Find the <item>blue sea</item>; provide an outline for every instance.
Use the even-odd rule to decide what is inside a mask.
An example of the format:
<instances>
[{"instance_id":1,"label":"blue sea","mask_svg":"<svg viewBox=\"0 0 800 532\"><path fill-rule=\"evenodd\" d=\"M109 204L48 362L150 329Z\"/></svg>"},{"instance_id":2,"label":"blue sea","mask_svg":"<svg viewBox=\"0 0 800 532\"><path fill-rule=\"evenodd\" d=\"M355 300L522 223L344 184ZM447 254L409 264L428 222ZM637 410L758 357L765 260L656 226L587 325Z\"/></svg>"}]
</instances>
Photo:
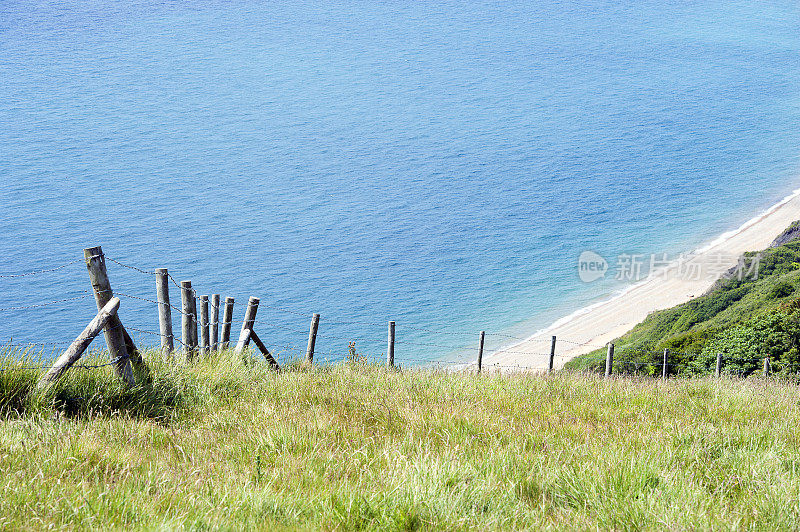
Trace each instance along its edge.
<instances>
[{"instance_id":1,"label":"blue sea","mask_svg":"<svg viewBox=\"0 0 800 532\"><path fill-rule=\"evenodd\" d=\"M472 355L480 330L488 331L487 350L532 333L560 317L622 288L613 278L585 284L577 277L578 254L589 249L610 259L623 253L676 253L693 249L771 206L800 185L800 6L795 1L745 2L700 1L380 2L339 1L113 2L4 0L0 5L0 323L0 344L68 344L96 313L81 250L99 244L109 258L148 271L165 266L177 280L189 279L200 293L236 297L235 336L249 295L262 298L255 329L263 340L286 358L304 350L311 313L321 313L317 357L336 360L354 340L359 351L378 358L385 350L386 320L397 321L396 360L403 365ZM148 301L123 296L119 315L140 344L158 344L156 307ZM155 299L154 276L107 261L113 290L144 299ZM11 275L62 266L57 270L17 278Z\"/></svg>"}]
</instances>

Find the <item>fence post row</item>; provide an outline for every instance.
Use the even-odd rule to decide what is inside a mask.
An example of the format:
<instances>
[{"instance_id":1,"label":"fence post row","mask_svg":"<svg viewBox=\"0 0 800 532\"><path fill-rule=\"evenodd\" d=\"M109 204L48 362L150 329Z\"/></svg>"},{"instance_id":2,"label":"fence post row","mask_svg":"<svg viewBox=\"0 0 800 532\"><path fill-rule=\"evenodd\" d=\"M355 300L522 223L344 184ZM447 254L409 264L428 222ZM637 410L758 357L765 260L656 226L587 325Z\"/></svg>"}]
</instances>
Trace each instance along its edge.
<instances>
[{"instance_id":1,"label":"fence post row","mask_svg":"<svg viewBox=\"0 0 800 532\"><path fill-rule=\"evenodd\" d=\"M481 374L482 370L482 362L484 347L485 331L480 331L479 336L479 340L477 360L477 373Z\"/></svg>"},{"instance_id":2,"label":"fence post row","mask_svg":"<svg viewBox=\"0 0 800 532\"><path fill-rule=\"evenodd\" d=\"M610 377L612 374L613 363L614 347L614 343L609 343L607 349L606 362L605 373L605 377Z\"/></svg>"},{"instance_id":3,"label":"fence post row","mask_svg":"<svg viewBox=\"0 0 800 532\"><path fill-rule=\"evenodd\" d=\"M42 378L38 386L55 381L77 361L99 331L103 331L117 375L129 385L135 384L131 362L143 365L142 369L148 369L130 336L118 317L119 299L113 296L101 246L84 249L84 258L92 286L98 313ZM234 300L231 296L225 298L220 335L220 294L211 294L209 317L209 296L200 296L200 310L198 314L196 293L189 280L181 281L182 338L187 359L193 358L198 351L203 356L229 347ZM155 273L162 357L171 358L175 350L169 291L169 274L167 268L156 268ZM279 369L276 361L253 329L260 298L250 297L235 352L241 354L252 339L270 364ZM305 360L307 366L313 363L320 314L315 313L312 317ZM394 367L396 321L388 321L387 367ZM613 375L614 342L607 343L605 378ZM482 372L485 332L480 330L477 361L477 373ZM548 374L554 371L557 337L552 335L548 366ZM664 348L662 358L662 380L669 377L669 348ZM722 373L723 353L717 352L714 376L719 379ZM763 376L771 375L771 362L768 356L763 358Z\"/></svg>"},{"instance_id":4,"label":"fence post row","mask_svg":"<svg viewBox=\"0 0 800 532\"><path fill-rule=\"evenodd\" d=\"M220 294L212 294L210 303L211 307L210 312L210 343L209 347L211 352L219 352L219 316Z\"/></svg>"},{"instance_id":5,"label":"fence post row","mask_svg":"<svg viewBox=\"0 0 800 532\"><path fill-rule=\"evenodd\" d=\"M134 379L122 329L122 325L115 312L107 321L103 331L109 351L112 360L118 360L114 367L118 376L129 385L134 385ZM112 299L113 295L107 273L102 248L98 246L84 249L84 257L94 294L98 311L102 310L108 302Z\"/></svg>"},{"instance_id":6,"label":"fence post row","mask_svg":"<svg viewBox=\"0 0 800 532\"><path fill-rule=\"evenodd\" d=\"M395 337L395 321L389 321L388 324L387 354L387 367L392 368L394 367L394 359Z\"/></svg>"},{"instance_id":7,"label":"fence post row","mask_svg":"<svg viewBox=\"0 0 800 532\"><path fill-rule=\"evenodd\" d=\"M320 315L315 312L312 317L309 334L306 356L306 364L310 366L313 364L313 360L314 354L316 337L318 328Z\"/></svg>"},{"instance_id":8,"label":"fence post row","mask_svg":"<svg viewBox=\"0 0 800 532\"><path fill-rule=\"evenodd\" d=\"M166 358L170 358L174 349L174 342L173 338L171 310L169 296L168 270L165 268L159 268L155 270L156 278L156 289L158 305L160 334L162 351L162 355Z\"/></svg>"},{"instance_id":9,"label":"fence post row","mask_svg":"<svg viewBox=\"0 0 800 532\"><path fill-rule=\"evenodd\" d=\"M260 300L256 297L250 297L248 303L239 338L235 350L235 354L241 354L247 346L251 338L249 331L252 331Z\"/></svg>"},{"instance_id":10,"label":"fence post row","mask_svg":"<svg viewBox=\"0 0 800 532\"><path fill-rule=\"evenodd\" d=\"M99 333L100 331L104 329L110 319L115 316L120 305L120 299L114 296L98 313L58 359L56 361L48 372L38 382L37 387L41 389L60 378L73 364L79 360L85 350Z\"/></svg>"},{"instance_id":11,"label":"fence post row","mask_svg":"<svg viewBox=\"0 0 800 532\"><path fill-rule=\"evenodd\" d=\"M207 294L199 297L200 301L200 337L199 352L202 357L207 357L209 353L209 303Z\"/></svg>"},{"instance_id":12,"label":"fence post row","mask_svg":"<svg viewBox=\"0 0 800 532\"><path fill-rule=\"evenodd\" d=\"M223 320L221 332L220 350L229 348L231 327L234 305L235 301L233 297L226 297L223 313Z\"/></svg>"}]
</instances>

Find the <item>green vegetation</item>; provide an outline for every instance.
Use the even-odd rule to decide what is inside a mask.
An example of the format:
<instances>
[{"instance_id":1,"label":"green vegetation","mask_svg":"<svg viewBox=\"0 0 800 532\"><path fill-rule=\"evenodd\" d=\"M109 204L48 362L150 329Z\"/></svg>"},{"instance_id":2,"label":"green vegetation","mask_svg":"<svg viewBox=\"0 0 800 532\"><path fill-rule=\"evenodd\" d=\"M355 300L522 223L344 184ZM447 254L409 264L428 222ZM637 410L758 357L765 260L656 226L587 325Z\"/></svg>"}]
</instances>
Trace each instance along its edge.
<instances>
[{"instance_id":1,"label":"green vegetation","mask_svg":"<svg viewBox=\"0 0 800 532\"><path fill-rule=\"evenodd\" d=\"M674 379L664 382L654 379L603 380L588 374L481 376L417 370L399 372L358 362L306 371L297 365L277 374L261 363L245 364L229 353L189 365L159 363L157 353L147 353L153 376L149 383L128 389L118 384L111 369L73 370L50 391L39 395L33 389L38 373L7 357L0 370L0 529L179 529L468 530L549 529L800 529L800 404L795 386L771 379Z\"/></svg>"},{"instance_id":2,"label":"green vegetation","mask_svg":"<svg viewBox=\"0 0 800 532\"><path fill-rule=\"evenodd\" d=\"M726 372L744 376L758 372L763 358L769 355L774 370L784 375L796 375L800 369L798 346L800 342L800 301L797 290L800 283L800 242L792 242L760 252L757 280L750 277L722 279L706 294L679 306L652 314L628 333L616 340L615 371L631 370L630 361L649 361L651 365L640 368L646 372L660 373L661 352L666 348L671 350L672 373L691 375L712 372L718 351L724 354ZM600 371L605 365L605 351L600 349L568 362L567 369ZM748 253L743 257L744 271L748 271L754 264L756 253ZM794 231L794 224L786 233Z\"/></svg>"}]
</instances>

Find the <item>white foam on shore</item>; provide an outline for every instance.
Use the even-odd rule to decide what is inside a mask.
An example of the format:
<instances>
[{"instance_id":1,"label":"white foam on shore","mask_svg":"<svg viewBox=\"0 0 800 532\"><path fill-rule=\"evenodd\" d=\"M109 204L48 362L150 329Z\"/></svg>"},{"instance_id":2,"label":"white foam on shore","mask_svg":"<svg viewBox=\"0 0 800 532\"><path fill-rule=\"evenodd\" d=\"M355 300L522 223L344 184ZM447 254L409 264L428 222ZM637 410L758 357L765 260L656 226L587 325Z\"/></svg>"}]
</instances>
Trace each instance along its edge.
<instances>
[{"instance_id":1,"label":"white foam on shore","mask_svg":"<svg viewBox=\"0 0 800 532\"><path fill-rule=\"evenodd\" d=\"M756 216L747 221L738 228L724 233L707 244L691 252L694 255L703 253L721 244L740 233L761 221L771 214L779 209L800 195L800 189L796 189L791 193L778 202Z\"/></svg>"},{"instance_id":2,"label":"white foam on shore","mask_svg":"<svg viewBox=\"0 0 800 532\"><path fill-rule=\"evenodd\" d=\"M616 292L609 297L583 307L555 321L546 327L540 329L524 339L503 346L493 351L487 358L493 355L513 348L533 340L538 336L545 335L550 331L568 323L583 315L587 314L599 307L607 304L626 295L630 292L652 280L651 276ZM709 242L689 252L689 258L706 252L720 245L761 221L800 195L800 189L795 189L794 191L775 204L744 223L736 229L723 233ZM671 267L678 261L673 261L666 269Z\"/></svg>"}]
</instances>

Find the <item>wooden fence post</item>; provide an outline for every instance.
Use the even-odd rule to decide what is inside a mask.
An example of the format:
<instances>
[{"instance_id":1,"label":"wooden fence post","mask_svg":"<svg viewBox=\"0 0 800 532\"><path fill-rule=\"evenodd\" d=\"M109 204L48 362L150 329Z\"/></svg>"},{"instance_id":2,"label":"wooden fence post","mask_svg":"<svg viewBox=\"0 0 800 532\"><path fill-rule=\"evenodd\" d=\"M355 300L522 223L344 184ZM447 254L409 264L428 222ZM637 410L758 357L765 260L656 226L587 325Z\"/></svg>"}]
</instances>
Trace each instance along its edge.
<instances>
[{"instance_id":1,"label":"wooden fence post","mask_svg":"<svg viewBox=\"0 0 800 532\"><path fill-rule=\"evenodd\" d=\"M722 353L717 353L716 360L715 373L715 377L720 379L721 375L722 363Z\"/></svg>"},{"instance_id":2,"label":"wooden fence post","mask_svg":"<svg viewBox=\"0 0 800 532\"><path fill-rule=\"evenodd\" d=\"M256 316L257 311L260 300L256 297L250 297L248 303L239 339L235 348L235 353L240 354L242 353L249 343L251 336L247 333L252 330Z\"/></svg>"},{"instance_id":3,"label":"wooden fence post","mask_svg":"<svg viewBox=\"0 0 800 532\"><path fill-rule=\"evenodd\" d=\"M114 366L118 376L129 385L135 384L122 329L122 324L115 314L108 319L104 328L104 334L111 359L118 361ZM107 273L102 248L98 246L84 249L84 257L92 286L98 311L102 310L113 297L113 295Z\"/></svg>"},{"instance_id":4,"label":"wooden fence post","mask_svg":"<svg viewBox=\"0 0 800 532\"><path fill-rule=\"evenodd\" d=\"M668 359L669 349L665 348L663 352L662 375L662 380L666 380L668 376Z\"/></svg>"},{"instance_id":5,"label":"wooden fence post","mask_svg":"<svg viewBox=\"0 0 800 532\"><path fill-rule=\"evenodd\" d=\"M111 318L115 316L120 304L119 298L113 297L109 301L90 322L74 341L70 345L67 349L56 361L48 372L39 381L37 387L40 389L60 378L81 356L87 347L106 325Z\"/></svg>"},{"instance_id":6,"label":"wooden fence post","mask_svg":"<svg viewBox=\"0 0 800 532\"><path fill-rule=\"evenodd\" d=\"M605 372L605 377L609 377L612 375L613 367L614 344L609 342L607 349L606 363Z\"/></svg>"},{"instance_id":7,"label":"wooden fence post","mask_svg":"<svg viewBox=\"0 0 800 532\"><path fill-rule=\"evenodd\" d=\"M388 321L388 330L387 353L387 367L392 368L394 367L394 358L395 336L395 321Z\"/></svg>"},{"instance_id":8,"label":"wooden fence post","mask_svg":"<svg viewBox=\"0 0 800 532\"><path fill-rule=\"evenodd\" d=\"M274 370L281 371L278 363L260 339L253 329L250 329L248 332L250 338L271 366Z\"/></svg>"},{"instance_id":9,"label":"wooden fence post","mask_svg":"<svg viewBox=\"0 0 800 532\"><path fill-rule=\"evenodd\" d=\"M202 357L207 357L209 353L209 303L207 294L199 297L200 301L200 335L199 352Z\"/></svg>"},{"instance_id":10,"label":"wooden fence post","mask_svg":"<svg viewBox=\"0 0 800 532\"><path fill-rule=\"evenodd\" d=\"M192 327L193 329L193 318L192 303L194 299L194 292L190 280L185 280L180 282L181 288L182 316L182 339L184 346L185 358L190 359L193 355L193 351L195 347L193 340Z\"/></svg>"},{"instance_id":11,"label":"wooden fence post","mask_svg":"<svg viewBox=\"0 0 800 532\"><path fill-rule=\"evenodd\" d=\"M557 336L553 335L551 341L551 347L549 359L548 369L548 373L552 373L554 369L554 361L556 349Z\"/></svg>"},{"instance_id":12,"label":"wooden fence post","mask_svg":"<svg viewBox=\"0 0 800 532\"><path fill-rule=\"evenodd\" d=\"M210 312L211 312L210 319L210 351L215 352L219 351L219 316L220 294L212 294L210 303L211 307Z\"/></svg>"},{"instance_id":13,"label":"wooden fence post","mask_svg":"<svg viewBox=\"0 0 800 532\"><path fill-rule=\"evenodd\" d=\"M477 360L477 373L481 374L482 368L482 362L484 347L485 331L480 331L479 336L479 340Z\"/></svg>"},{"instance_id":14,"label":"wooden fence post","mask_svg":"<svg viewBox=\"0 0 800 532\"><path fill-rule=\"evenodd\" d=\"M159 268L155 270L156 276L156 289L158 305L160 333L161 341L162 355L166 358L171 357L174 350L174 346L171 311L169 296L169 285L168 270L165 268Z\"/></svg>"},{"instance_id":15,"label":"wooden fence post","mask_svg":"<svg viewBox=\"0 0 800 532\"><path fill-rule=\"evenodd\" d=\"M223 314L223 320L221 333L220 350L224 349L228 349L230 340L230 335L232 320L234 305L235 301L233 297L225 297L225 304Z\"/></svg>"},{"instance_id":16,"label":"wooden fence post","mask_svg":"<svg viewBox=\"0 0 800 532\"><path fill-rule=\"evenodd\" d=\"M320 315L316 312L312 317L307 347L306 360L306 364L310 366L313 362L314 352L315 348L315 344L319 321Z\"/></svg>"},{"instance_id":17,"label":"wooden fence post","mask_svg":"<svg viewBox=\"0 0 800 532\"><path fill-rule=\"evenodd\" d=\"M768 377L770 375L771 371L771 366L769 357L768 356L763 359L763 375L764 377Z\"/></svg>"},{"instance_id":18,"label":"wooden fence post","mask_svg":"<svg viewBox=\"0 0 800 532\"><path fill-rule=\"evenodd\" d=\"M120 323L120 324L128 355L130 360L133 364L134 368L138 370L147 381L150 382L151 374L149 369L142 356L128 332Z\"/></svg>"},{"instance_id":19,"label":"wooden fence post","mask_svg":"<svg viewBox=\"0 0 800 532\"><path fill-rule=\"evenodd\" d=\"M190 315L191 319L190 331L192 338L192 357L196 356L197 354L199 342L198 326L199 320L199 315L197 305L197 299L196 290L192 288L190 299L190 307L191 311Z\"/></svg>"}]
</instances>

